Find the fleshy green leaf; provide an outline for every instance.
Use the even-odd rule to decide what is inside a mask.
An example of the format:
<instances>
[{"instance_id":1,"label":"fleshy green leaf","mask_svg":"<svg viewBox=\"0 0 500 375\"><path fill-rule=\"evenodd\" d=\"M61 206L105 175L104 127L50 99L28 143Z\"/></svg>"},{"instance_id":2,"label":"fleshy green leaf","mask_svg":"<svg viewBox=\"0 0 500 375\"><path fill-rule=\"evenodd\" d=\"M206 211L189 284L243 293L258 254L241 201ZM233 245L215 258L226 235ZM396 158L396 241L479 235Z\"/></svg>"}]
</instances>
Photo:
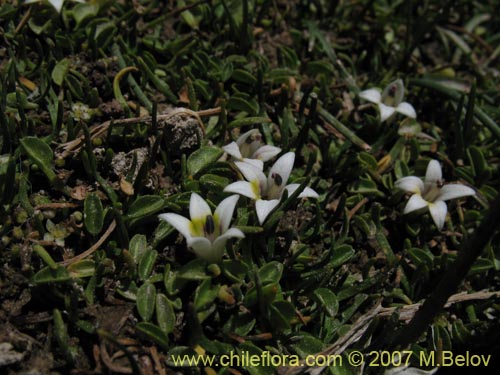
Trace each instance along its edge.
<instances>
[{"instance_id":1,"label":"fleshy green leaf","mask_svg":"<svg viewBox=\"0 0 500 375\"><path fill-rule=\"evenodd\" d=\"M165 349L169 348L168 347L168 336L163 332L161 328L154 324L147 322L141 322L136 325L137 329L144 334L153 341L160 345Z\"/></svg>"},{"instance_id":2,"label":"fleshy green leaf","mask_svg":"<svg viewBox=\"0 0 500 375\"><path fill-rule=\"evenodd\" d=\"M175 329L176 316L172 304L169 300L166 295L159 293L156 297L156 319L159 326L165 334L171 333Z\"/></svg>"},{"instance_id":3,"label":"fleshy green leaf","mask_svg":"<svg viewBox=\"0 0 500 375\"><path fill-rule=\"evenodd\" d=\"M103 225L104 218L103 207L100 199L96 193L89 193L84 202L84 221L85 227L90 234L95 236L101 232Z\"/></svg>"},{"instance_id":4,"label":"fleshy green leaf","mask_svg":"<svg viewBox=\"0 0 500 375\"><path fill-rule=\"evenodd\" d=\"M52 149L44 142L40 138L28 136L21 139L20 142L24 150L33 163L37 165L44 173L52 183L57 178L53 170L53 165L54 157Z\"/></svg>"},{"instance_id":5,"label":"fleshy green leaf","mask_svg":"<svg viewBox=\"0 0 500 375\"><path fill-rule=\"evenodd\" d=\"M205 146L207 147L202 147L194 152L190 155L187 161L187 171L190 176L194 176L214 163L222 156L223 150L217 147L209 146Z\"/></svg>"},{"instance_id":6,"label":"fleshy green leaf","mask_svg":"<svg viewBox=\"0 0 500 375\"><path fill-rule=\"evenodd\" d=\"M330 289L324 288L319 288L314 291L314 295L318 301L323 307L327 313L330 317L334 317L337 313L339 308L339 304L338 300L336 296Z\"/></svg>"},{"instance_id":7,"label":"fleshy green leaf","mask_svg":"<svg viewBox=\"0 0 500 375\"><path fill-rule=\"evenodd\" d=\"M139 314L144 321L149 321L152 317L155 309L156 295L156 289L154 285L150 283L146 282L138 289L137 294L137 298L136 303Z\"/></svg>"}]
</instances>

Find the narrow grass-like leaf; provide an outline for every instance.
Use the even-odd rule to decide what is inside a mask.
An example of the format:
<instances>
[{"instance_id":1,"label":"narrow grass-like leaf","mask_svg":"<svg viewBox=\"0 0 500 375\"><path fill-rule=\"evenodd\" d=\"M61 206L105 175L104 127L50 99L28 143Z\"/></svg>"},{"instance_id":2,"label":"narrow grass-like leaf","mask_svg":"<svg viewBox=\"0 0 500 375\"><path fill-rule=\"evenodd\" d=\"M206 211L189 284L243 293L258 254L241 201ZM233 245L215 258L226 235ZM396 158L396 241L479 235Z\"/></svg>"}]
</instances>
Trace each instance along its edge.
<instances>
[{"instance_id":1,"label":"narrow grass-like leaf","mask_svg":"<svg viewBox=\"0 0 500 375\"><path fill-rule=\"evenodd\" d=\"M336 118L331 114L323 108L318 107L318 113L322 118L333 126L343 135L354 144L361 148L362 150L369 151L372 147L369 145L352 131L349 129Z\"/></svg>"}]
</instances>

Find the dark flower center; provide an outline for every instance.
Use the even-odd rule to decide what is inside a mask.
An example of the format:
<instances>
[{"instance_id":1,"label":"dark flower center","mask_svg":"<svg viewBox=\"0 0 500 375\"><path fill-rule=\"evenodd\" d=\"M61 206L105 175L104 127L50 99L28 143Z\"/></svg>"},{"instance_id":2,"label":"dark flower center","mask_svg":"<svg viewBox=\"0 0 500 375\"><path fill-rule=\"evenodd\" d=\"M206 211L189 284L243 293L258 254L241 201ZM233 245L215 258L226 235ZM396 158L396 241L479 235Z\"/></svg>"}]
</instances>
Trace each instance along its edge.
<instances>
[{"instance_id":1,"label":"dark flower center","mask_svg":"<svg viewBox=\"0 0 500 375\"><path fill-rule=\"evenodd\" d=\"M274 178L275 183L277 186L281 186L282 182L283 184L283 180L282 178L279 174L275 173L273 173L272 176L273 180Z\"/></svg>"},{"instance_id":2,"label":"dark flower center","mask_svg":"<svg viewBox=\"0 0 500 375\"><path fill-rule=\"evenodd\" d=\"M204 227L204 232L205 230L206 235L210 235L214 233L215 229L215 225L214 220L212 215L207 215Z\"/></svg>"}]
</instances>

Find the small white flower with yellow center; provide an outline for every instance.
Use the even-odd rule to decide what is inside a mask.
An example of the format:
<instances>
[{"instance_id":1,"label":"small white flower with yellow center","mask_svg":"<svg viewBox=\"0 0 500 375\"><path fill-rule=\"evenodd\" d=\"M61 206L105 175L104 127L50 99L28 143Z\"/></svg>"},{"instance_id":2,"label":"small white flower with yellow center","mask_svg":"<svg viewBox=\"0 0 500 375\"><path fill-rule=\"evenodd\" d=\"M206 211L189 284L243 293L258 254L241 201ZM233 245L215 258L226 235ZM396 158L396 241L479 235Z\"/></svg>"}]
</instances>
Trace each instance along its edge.
<instances>
[{"instance_id":1,"label":"small white flower with yellow center","mask_svg":"<svg viewBox=\"0 0 500 375\"><path fill-rule=\"evenodd\" d=\"M444 225L447 212L447 206L445 201L462 197L475 195L475 191L470 187L460 184L443 184L441 166L437 160L431 160L428 164L424 180L414 176L403 177L395 182L395 186L400 189L413 194L406 205L404 215L423 208L428 207L433 220L440 231Z\"/></svg>"},{"instance_id":2,"label":"small white flower with yellow center","mask_svg":"<svg viewBox=\"0 0 500 375\"><path fill-rule=\"evenodd\" d=\"M239 136L235 143L234 141L227 145L222 147L224 151L238 161L242 161L252 165L261 170L263 169L263 162L267 161L278 155L281 151L281 149L274 146L262 144L262 136L258 129L253 129Z\"/></svg>"},{"instance_id":3,"label":"small white flower with yellow center","mask_svg":"<svg viewBox=\"0 0 500 375\"><path fill-rule=\"evenodd\" d=\"M370 102L377 104L380 112L381 123L392 117L397 112L411 118L416 118L416 112L413 106L407 102L403 102L404 96L404 87L402 79L397 79L386 86L381 95L380 90L374 88L363 91L359 93L359 97Z\"/></svg>"},{"instance_id":4,"label":"small white flower with yellow center","mask_svg":"<svg viewBox=\"0 0 500 375\"><path fill-rule=\"evenodd\" d=\"M295 156L294 152L288 152L279 158L272 167L267 178L261 170L251 165L244 162L234 162L247 181L237 181L227 186L223 191L240 194L250 198L256 200L255 206L259 223L262 224L270 213L279 203L285 188L290 196L300 185L296 184L285 185L291 173L293 167ZM299 196L299 198L309 197L312 198L318 198L318 194L313 189L306 187Z\"/></svg>"},{"instance_id":5,"label":"small white flower with yellow center","mask_svg":"<svg viewBox=\"0 0 500 375\"><path fill-rule=\"evenodd\" d=\"M181 233L185 238L188 246L193 249L195 254L208 262L215 263L221 260L223 256L226 242L231 238L245 238L244 234L238 228L228 228L239 197L238 195L233 195L223 200L218 206L213 214L207 202L196 193L192 193L190 200L190 220L180 215L173 213L160 214L159 218L166 221Z\"/></svg>"},{"instance_id":6,"label":"small white flower with yellow center","mask_svg":"<svg viewBox=\"0 0 500 375\"><path fill-rule=\"evenodd\" d=\"M25 0L24 3L25 4L30 4L40 2L45 2L49 3L59 14L61 12L63 4L65 0ZM71 0L75 2L84 3L85 1L83 0Z\"/></svg>"}]
</instances>

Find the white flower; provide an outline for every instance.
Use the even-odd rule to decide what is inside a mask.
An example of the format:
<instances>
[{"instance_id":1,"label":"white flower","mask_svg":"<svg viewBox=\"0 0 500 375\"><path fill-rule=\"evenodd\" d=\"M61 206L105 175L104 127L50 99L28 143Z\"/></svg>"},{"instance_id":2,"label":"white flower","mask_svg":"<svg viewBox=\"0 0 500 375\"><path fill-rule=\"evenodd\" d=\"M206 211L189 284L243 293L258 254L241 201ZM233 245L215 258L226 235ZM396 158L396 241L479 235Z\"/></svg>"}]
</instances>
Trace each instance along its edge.
<instances>
[{"instance_id":1,"label":"white flower","mask_svg":"<svg viewBox=\"0 0 500 375\"><path fill-rule=\"evenodd\" d=\"M238 228L228 228L239 196L233 195L223 200L218 206L213 214L207 202L196 193L192 193L190 200L190 220L180 215L173 213L160 214L159 218L166 221L181 233L186 239L187 245L192 248L196 255L212 263L220 261L224 253L225 245L229 238L244 238L244 234Z\"/></svg>"},{"instance_id":2,"label":"white flower","mask_svg":"<svg viewBox=\"0 0 500 375\"><path fill-rule=\"evenodd\" d=\"M295 154L292 152L288 152L279 158L272 167L267 178L261 170L251 165L244 162L234 162L247 181L237 181L227 186L223 191L228 192L237 193L256 200L255 206L260 225L262 224L270 213L279 203L285 188L290 196L300 185L294 184L285 185L289 177L294 164ZM313 189L306 187L299 196L299 198L307 197L318 198L318 194Z\"/></svg>"},{"instance_id":3,"label":"white flower","mask_svg":"<svg viewBox=\"0 0 500 375\"><path fill-rule=\"evenodd\" d=\"M475 191L471 188L461 184L451 184L443 185L442 172L439 162L435 160L431 160L428 164L424 181L417 177L413 176L403 177L395 182L396 187L407 192L413 193L404 210L404 214L409 213L427 207L429 210L434 222L440 231L444 224L447 212L447 206L445 202L447 200L474 195Z\"/></svg>"},{"instance_id":4,"label":"white flower","mask_svg":"<svg viewBox=\"0 0 500 375\"><path fill-rule=\"evenodd\" d=\"M277 147L269 145L263 145L261 141L262 136L258 129L253 129L243 134L234 142L222 147L224 150L236 160L245 162L252 165L261 170L263 169L263 162L270 160L281 152L281 149Z\"/></svg>"},{"instance_id":5,"label":"white flower","mask_svg":"<svg viewBox=\"0 0 500 375\"><path fill-rule=\"evenodd\" d=\"M25 0L24 3L24 4L28 4L40 2L48 2L51 6L55 8L58 13L60 13L64 2L66 0ZM83 0L71 0L73 1L82 3L86 2Z\"/></svg>"},{"instance_id":6,"label":"white flower","mask_svg":"<svg viewBox=\"0 0 500 375\"><path fill-rule=\"evenodd\" d=\"M406 102L403 102L404 94L404 86L401 79L397 79L389 84L383 91L381 95L379 89L370 89L360 92L359 95L361 98L374 103L378 105L380 113L381 122L383 122L389 118L397 112L398 112L412 118L416 118L416 113L414 107L410 104Z\"/></svg>"}]
</instances>

